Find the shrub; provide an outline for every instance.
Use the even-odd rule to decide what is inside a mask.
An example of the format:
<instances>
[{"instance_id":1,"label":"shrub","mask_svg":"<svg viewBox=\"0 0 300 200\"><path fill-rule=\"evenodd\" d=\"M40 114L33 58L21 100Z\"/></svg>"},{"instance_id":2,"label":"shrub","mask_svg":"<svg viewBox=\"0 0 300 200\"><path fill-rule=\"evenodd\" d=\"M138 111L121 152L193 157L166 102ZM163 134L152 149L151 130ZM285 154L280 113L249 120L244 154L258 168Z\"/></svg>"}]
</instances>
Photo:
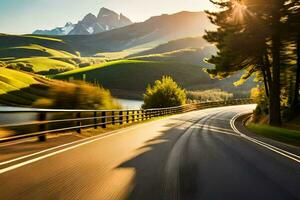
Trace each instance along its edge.
<instances>
[{"instance_id":1,"label":"shrub","mask_svg":"<svg viewBox=\"0 0 300 200\"><path fill-rule=\"evenodd\" d=\"M36 101L33 105L39 107L46 106L47 108L66 109L117 109L121 108L120 104L119 104L114 100L109 91L101 87L85 83L83 82L77 81L73 83L68 83L60 82L63 84L51 86L49 90L49 97L46 99L40 99Z\"/></svg>"},{"instance_id":2,"label":"shrub","mask_svg":"<svg viewBox=\"0 0 300 200\"><path fill-rule=\"evenodd\" d=\"M31 105L35 108L52 108L53 106L53 101L51 99L45 98L41 98L37 100Z\"/></svg>"},{"instance_id":3,"label":"shrub","mask_svg":"<svg viewBox=\"0 0 300 200\"><path fill-rule=\"evenodd\" d=\"M196 101L204 102L213 101L223 101L231 99L233 99L233 94L225 91L223 91L220 89L210 89L212 90L194 91L187 91L187 96L188 100L193 102Z\"/></svg>"},{"instance_id":4,"label":"shrub","mask_svg":"<svg viewBox=\"0 0 300 200\"><path fill-rule=\"evenodd\" d=\"M162 78L162 80L156 80L152 88L150 85L148 86L145 94L144 95L144 103L142 107L145 109L152 108L160 108L167 107L178 106L182 105L186 103L186 95L184 90L179 87L175 81L170 77L166 77L168 76Z\"/></svg>"},{"instance_id":5,"label":"shrub","mask_svg":"<svg viewBox=\"0 0 300 200\"><path fill-rule=\"evenodd\" d=\"M66 67L64 68L58 68L50 69L47 71L42 71L38 72L38 74L45 75L54 75L65 72L70 71L74 68L70 68Z\"/></svg>"},{"instance_id":6,"label":"shrub","mask_svg":"<svg viewBox=\"0 0 300 200\"><path fill-rule=\"evenodd\" d=\"M16 63L12 63L7 65L7 68L10 69L19 70L27 72L34 72L33 67L32 65L20 62Z\"/></svg>"},{"instance_id":7,"label":"shrub","mask_svg":"<svg viewBox=\"0 0 300 200\"><path fill-rule=\"evenodd\" d=\"M4 62L0 61L0 67L5 67L6 65Z\"/></svg>"},{"instance_id":8,"label":"shrub","mask_svg":"<svg viewBox=\"0 0 300 200\"><path fill-rule=\"evenodd\" d=\"M257 105L256 110L255 108L253 118L253 122L259 122L263 120L267 117L268 113L268 101L263 88L259 86L258 87L252 88L251 91L251 96L250 96L254 103L258 104Z\"/></svg>"}]
</instances>

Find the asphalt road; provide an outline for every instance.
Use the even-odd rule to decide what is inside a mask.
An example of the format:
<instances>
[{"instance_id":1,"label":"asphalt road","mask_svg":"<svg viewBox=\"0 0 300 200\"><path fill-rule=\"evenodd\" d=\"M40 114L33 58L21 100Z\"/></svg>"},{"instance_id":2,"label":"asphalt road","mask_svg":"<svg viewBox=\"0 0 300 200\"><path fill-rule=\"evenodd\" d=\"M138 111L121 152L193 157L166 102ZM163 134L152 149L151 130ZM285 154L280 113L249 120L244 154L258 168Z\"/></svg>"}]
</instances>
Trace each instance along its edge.
<instances>
[{"instance_id":1,"label":"asphalt road","mask_svg":"<svg viewBox=\"0 0 300 200\"><path fill-rule=\"evenodd\" d=\"M231 128L230 120L239 113L252 110L252 105L216 108L182 114L135 126L110 134L82 140L60 147L25 157L0 163L0 200L23 199L29 200L38 199L79 199L104 200L108 199L167 200L185 199L214 200L224 199L233 200L281 200L300 199L300 163L296 160L251 141L242 137Z\"/></svg>"}]
</instances>

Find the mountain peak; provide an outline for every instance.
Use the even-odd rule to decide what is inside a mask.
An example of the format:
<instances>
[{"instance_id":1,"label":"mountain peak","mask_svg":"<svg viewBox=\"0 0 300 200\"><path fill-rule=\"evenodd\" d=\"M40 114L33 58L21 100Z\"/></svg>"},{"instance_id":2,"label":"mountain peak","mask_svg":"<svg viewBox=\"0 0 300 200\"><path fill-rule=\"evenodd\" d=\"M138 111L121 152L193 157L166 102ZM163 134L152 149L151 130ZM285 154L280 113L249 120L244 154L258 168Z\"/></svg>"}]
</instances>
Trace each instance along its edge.
<instances>
[{"instance_id":1,"label":"mountain peak","mask_svg":"<svg viewBox=\"0 0 300 200\"><path fill-rule=\"evenodd\" d=\"M115 17L119 15L115 12L111 10L104 7L102 7L99 12L97 18L100 19L106 17Z\"/></svg>"},{"instance_id":2,"label":"mountain peak","mask_svg":"<svg viewBox=\"0 0 300 200\"><path fill-rule=\"evenodd\" d=\"M67 34L72 35L86 35L99 33L117 28L119 28L132 24L131 20L122 14L119 15L119 14L107 8L103 7L102 6L97 17L93 14L89 13L81 20L76 24L72 24L71 22L66 23L65 27L60 27L50 31L42 31L38 30L33 33L43 34L44 33L51 34L55 32L56 35L63 35L67 33ZM66 30L68 31L63 31Z\"/></svg>"},{"instance_id":3,"label":"mountain peak","mask_svg":"<svg viewBox=\"0 0 300 200\"><path fill-rule=\"evenodd\" d=\"M88 13L83 19L82 21L89 20L87 21L94 20L96 19L96 16L91 13Z\"/></svg>"},{"instance_id":4,"label":"mountain peak","mask_svg":"<svg viewBox=\"0 0 300 200\"><path fill-rule=\"evenodd\" d=\"M66 26L64 27L73 26L73 23L71 22L68 22L64 25Z\"/></svg>"}]
</instances>

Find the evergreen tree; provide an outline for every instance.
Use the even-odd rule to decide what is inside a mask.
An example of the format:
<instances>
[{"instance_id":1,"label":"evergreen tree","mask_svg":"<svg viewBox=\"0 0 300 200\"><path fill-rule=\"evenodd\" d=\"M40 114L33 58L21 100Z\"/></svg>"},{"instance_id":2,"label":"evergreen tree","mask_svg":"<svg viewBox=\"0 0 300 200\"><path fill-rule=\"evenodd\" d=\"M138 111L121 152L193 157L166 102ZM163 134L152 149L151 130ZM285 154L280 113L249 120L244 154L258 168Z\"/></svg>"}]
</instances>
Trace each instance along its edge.
<instances>
[{"instance_id":1,"label":"evergreen tree","mask_svg":"<svg viewBox=\"0 0 300 200\"><path fill-rule=\"evenodd\" d=\"M231 0L225 1L210 1L220 7L220 11L213 13L208 11L208 15L212 23L218 26L217 31L207 32L204 38L208 41L215 44L219 50L217 55L210 58L208 61L216 66L211 70L207 70L211 75L220 78L225 78L240 70L245 70L245 74L241 78L246 79L254 73L259 74L264 82L266 96L269 96L269 123L272 125L281 125L281 103L280 99L281 93L281 73L285 59L283 60L285 44L284 41L284 35L287 34L286 24L291 23L286 19L297 21L297 15L291 15L291 8L294 8L296 1L292 3L286 0Z\"/></svg>"}]
</instances>

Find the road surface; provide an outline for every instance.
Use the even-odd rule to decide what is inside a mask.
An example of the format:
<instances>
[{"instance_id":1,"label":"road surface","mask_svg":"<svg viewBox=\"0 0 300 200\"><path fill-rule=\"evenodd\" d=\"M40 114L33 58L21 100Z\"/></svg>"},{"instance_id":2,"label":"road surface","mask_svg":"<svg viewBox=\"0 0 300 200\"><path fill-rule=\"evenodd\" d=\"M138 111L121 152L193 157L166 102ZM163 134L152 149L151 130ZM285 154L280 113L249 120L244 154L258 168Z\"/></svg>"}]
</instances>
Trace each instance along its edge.
<instances>
[{"instance_id":1,"label":"road surface","mask_svg":"<svg viewBox=\"0 0 300 200\"><path fill-rule=\"evenodd\" d=\"M13 160L0 163L0 199L6 200L13 199L24 199L28 200L39 199L61 199L66 200L71 199L104 200L108 199L163 200L174 200L178 199L187 200L217 200L221 199L236 200L281 200L300 199L300 163L284 155L242 137L233 130L230 122L233 117L242 112L253 110L253 105L244 105L209 109L182 114L155 121L134 126L109 134L77 141L70 144Z\"/></svg>"}]
</instances>

